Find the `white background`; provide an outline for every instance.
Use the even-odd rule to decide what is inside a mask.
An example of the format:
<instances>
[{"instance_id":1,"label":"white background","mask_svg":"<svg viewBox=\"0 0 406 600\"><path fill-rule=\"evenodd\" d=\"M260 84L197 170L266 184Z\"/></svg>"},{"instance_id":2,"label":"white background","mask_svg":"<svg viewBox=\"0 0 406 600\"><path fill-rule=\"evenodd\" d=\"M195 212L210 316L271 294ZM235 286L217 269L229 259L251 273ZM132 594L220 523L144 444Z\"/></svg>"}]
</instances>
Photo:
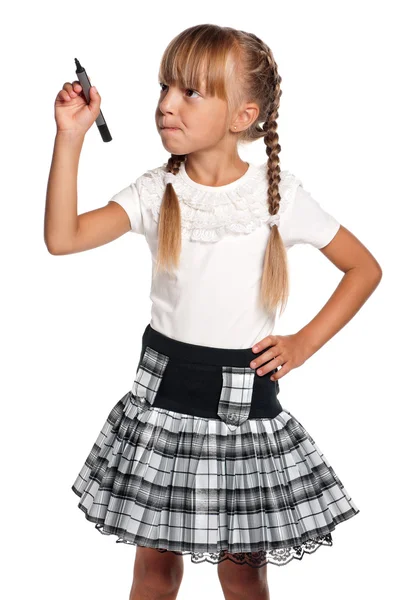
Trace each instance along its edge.
<instances>
[{"instance_id":1,"label":"white background","mask_svg":"<svg viewBox=\"0 0 406 600\"><path fill-rule=\"evenodd\" d=\"M54 98L65 82L76 80L74 58L79 58L102 96L101 107L114 140L104 144L95 124L88 132L81 155L78 182L78 213L105 205L112 196L147 170L163 163L169 157L155 128L154 113L159 93L157 76L160 58L169 41L183 29L199 23L214 23L254 32L272 48L283 81L279 123L281 169L289 169L301 179L305 188L370 250L384 270L381 284L352 321L302 366L281 379L280 402L303 423L327 457L361 512L335 529L332 545L281 567L267 565L270 598L328 600L393 597L403 581L405 480L403 342L405 329L401 283L404 278L405 136L405 49L401 2L188 2L71 2L21 2L2 10L2 127L2 321L1 434L2 448L1 499L2 597L13 598L128 600L136 548L100 534L77 507L78 497L69 489L112 407L131 387L141 347L141 336L150 318L150 254L144 237L131 234L93 251L60 257L48 254L43 237L45 198L55 133ZM294 333L315 316L338 285L342 274L313 247L301 245L290 250L291 294L288 308L273 330L278 335ZM223 599L215 565L192 564L187 554L179 600ZM267 159L262 139L239 153L241 157L259 164Z\"/></svg>"}]
</instances>

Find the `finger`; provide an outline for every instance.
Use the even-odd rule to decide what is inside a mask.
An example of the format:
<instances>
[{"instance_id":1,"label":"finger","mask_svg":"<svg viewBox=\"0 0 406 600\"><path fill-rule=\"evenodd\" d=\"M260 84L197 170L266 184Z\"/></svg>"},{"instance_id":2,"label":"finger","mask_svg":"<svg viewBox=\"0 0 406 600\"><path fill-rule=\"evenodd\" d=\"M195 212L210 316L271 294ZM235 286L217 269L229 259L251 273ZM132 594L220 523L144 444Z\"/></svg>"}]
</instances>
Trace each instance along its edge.
<instances>
[{"instance_id":1,"label":"finger","mask_svg":"<svg viewBox=\"0 0 406 600\"><path fill-rule=\"evenodd\" d=\"M101 98L97 90L98 89L93 86L92 85L89 89L89 99L88 108L95 116L96 119L100 112L100 110Z\"/></svg>"},{"instance_id":2,"label":"finger","mask_svg":"<svg viewBox=\"0 0 406 600\"><path fill-rule=\"evenodd\" d=\"M252 348L253 352L257 352L271 345L276 343L276 336L270 335L269 335L259 342L257 342Z\"/></svg>"},{"instance_id":3,"label":"finger","mask_svg":"<svg viewBox=\"0 0 406 600\"><path fill-rule=\"evenodd\" d=\"M96 110L100 111L100 106L101 98L96 87L92 86L89 90L90 97L89 108L92 110Z\"/></svg>"},{"instance_id":4,"label":"finger","mask_svg":"<svg viewBox=\"0 0 406 600\"><path fill-rule=\"evenodd\" d=\"M275 346L270 350L264 352L255 358L250 362L250 367L253 369L257 369L266 363L273 360L274 359L280 354ZM275 365L274 367L271 368L275 368Z\"/></svg>"},{"instance_id":5,"label":"finger","mask_svg":"<svg viewBox=\"0 0 406 600\"><path fill-rule=\"evenodd\" d=\"M279 355L271 360L271 361L262 366L260 367L262 368L257 369L256 373L260 376L264 376L265 375L276 368L284 364L284 359Z\"/></svg>"},{"instance_id":6,"label":"finger","mask_svg":"<svg viewBox=\"0 0 406 600\"><path fill-rule=\"evenodd\" d=\"M286 362L278 371L271 376L270 375L270 379L273 381L276 381L283 377L285 375L290 371L290 369L287 364Z\"/></svg>"},{"instance_id":7,"label":"finger","mask_svg":"<svg viewBox=\"0 0 406 600\"><path fill-rule=\"evenodd\" d=\"M79 82L75 81L72 84L73 91L77 93L75 94L80 94L82 91L82 87Z\"/></svg>"},{"instance_id":8,"label":"finger","mask_svg":"<svg viewBox=\"0 0 406 600\"><path fill-rule=\"evenodd\" d=\"M70 95L69 94L66 90L62 89L58 94L58 98L62 101L67 101L68 103L71 99Z\"/></svg>"},{"instance_id":9,"label":"finger","mask_svg":"<svg viewBox=\"0 0 406 600\"><path fill-rule=\"evenodd\" d=\"M280 355L280 350L279 350L277 345L273 345L269 350L265 351L261 354L256 357L251 361L250 366L253 368L257 368Z\"/></svg>"},{"instance_id":10,"label":"finger","mask_svg":"<svg viewBox=\"0 0 406 600\"><path fill-rule=\"evenodd\" d=\"M64 89L67 93L69 97L69 99L74 98L79 94L73 89L73 87L72 83L68 82L66 82L63 87L63 91Z\"/></svg>"}]
</instances>

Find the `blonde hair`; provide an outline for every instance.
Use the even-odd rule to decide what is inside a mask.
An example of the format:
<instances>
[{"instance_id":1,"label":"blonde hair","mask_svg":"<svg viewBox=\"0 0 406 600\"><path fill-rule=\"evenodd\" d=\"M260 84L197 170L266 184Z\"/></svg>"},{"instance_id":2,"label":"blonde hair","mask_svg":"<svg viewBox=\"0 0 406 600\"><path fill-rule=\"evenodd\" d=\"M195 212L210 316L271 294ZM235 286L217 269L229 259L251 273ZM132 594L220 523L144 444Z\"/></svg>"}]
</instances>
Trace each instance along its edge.
<instances>
[{"instance_id":1,"label":"blonde hair","mask_svg":"<svg viewBox=\"0 0 406 600\"><path fill-rule=\"evenodd\" d=\"M263 137L268 158L267 165L269 215L278 214L280 199L279 189L280 177L279 153L281 149L277 132L277 122L279 103L282 92L280 86L281 81L272 52L268 46L252 33L212 24L201 24L186 29L173 39L164 52L159 69L159 80L171 85L176 81L183 89L199 89L204 66L206 93L227 101L229 120L242 104L248 101L257 103L260 111L257 118L247 129L235 133L239 142L247 143ZM261 283L260 301L267 311L272 312L279 307L281 312L285 310L289 293L288 264L286 250L277 226L270 226L270 234L265 253ZM178 268L181 249L181 212L178 198L172 183L167 183L162 201L158 229L158 250L156 271ZM187 160L187 155L171 155L166 165L166 170L176 175L182 162Z\"/></svg>"}]
</instances>

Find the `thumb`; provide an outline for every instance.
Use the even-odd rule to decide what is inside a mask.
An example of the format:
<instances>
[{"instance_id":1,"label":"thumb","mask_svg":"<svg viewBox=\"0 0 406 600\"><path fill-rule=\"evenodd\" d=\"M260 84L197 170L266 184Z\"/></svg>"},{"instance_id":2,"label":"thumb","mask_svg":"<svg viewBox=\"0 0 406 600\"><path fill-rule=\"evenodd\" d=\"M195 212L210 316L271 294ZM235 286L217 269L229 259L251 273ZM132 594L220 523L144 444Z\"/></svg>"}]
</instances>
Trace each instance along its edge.
<instances>
[{"instance_id":1,"label":"thumb","mask_svg":"<svg viewBox=\"0 0 406 600\"><path fill-rule=\"evenodd\" d=\"M101 97L97 90L96 86L91 86L90 88L89 95L90 93L89 107L92 111L99 110L100 110Z\"/></svg>"}]
</instances>

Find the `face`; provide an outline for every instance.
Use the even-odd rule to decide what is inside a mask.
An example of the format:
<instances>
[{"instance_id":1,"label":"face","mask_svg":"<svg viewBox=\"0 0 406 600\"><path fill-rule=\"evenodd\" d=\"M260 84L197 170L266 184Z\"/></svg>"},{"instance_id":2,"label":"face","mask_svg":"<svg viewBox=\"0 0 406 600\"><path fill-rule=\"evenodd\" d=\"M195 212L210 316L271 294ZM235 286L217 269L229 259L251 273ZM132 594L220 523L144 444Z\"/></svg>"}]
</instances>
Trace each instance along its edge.
<instances>
[{"instance_id":1,"label":"face","mask_svg":"<svg viewBox=\"0 0 406 600\"><path fill-rule=\"evenodd\" d=\"M183 89L174 84L169 86L160 81L160 94L155 116L156 125L164 147L169 153L178 154L189 154L197 151L214 147L222 141L229 133L227 122L227 102L216 97L207 96L204 88L196 90L188 89ZM164 126L178 128L174 130L161 128Z\"/></svg>"}]
</instances>

